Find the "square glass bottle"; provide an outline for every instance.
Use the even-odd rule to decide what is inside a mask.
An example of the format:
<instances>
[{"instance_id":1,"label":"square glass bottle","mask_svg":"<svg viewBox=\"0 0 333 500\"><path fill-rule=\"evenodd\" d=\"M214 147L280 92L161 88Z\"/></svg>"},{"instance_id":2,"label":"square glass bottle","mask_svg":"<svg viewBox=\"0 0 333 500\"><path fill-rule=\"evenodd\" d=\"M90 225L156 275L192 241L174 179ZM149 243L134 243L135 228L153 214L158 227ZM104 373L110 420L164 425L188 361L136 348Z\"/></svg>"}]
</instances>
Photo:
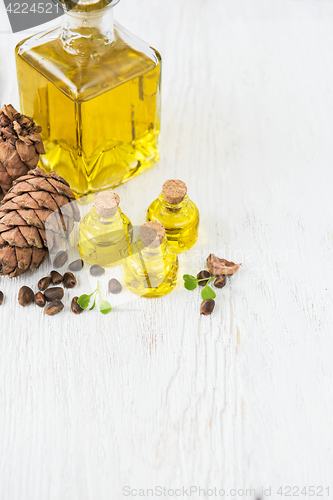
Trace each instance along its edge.
<instances>
[{"instance_id":1,"label":"square glass bottle","mask_svg":"<svg viewBox=\"0 0 333 500\"><path fill-rule=\"evenodd\" d=\"M119 0L111 0L105 7L105 3L80 0L75 8L66 10L61 27L32 36L20 42L16 48L16 56L21 108L23 113L34 118L35 122L42 127L42 135L46 152L41 158L41 165L48 173L52 170L66 179L77 197L113 187L146 170L158 161L158 141L160 126L160 102L161 58L158 52L113 21L113 7Z\"/></svg>"}]
</instances>

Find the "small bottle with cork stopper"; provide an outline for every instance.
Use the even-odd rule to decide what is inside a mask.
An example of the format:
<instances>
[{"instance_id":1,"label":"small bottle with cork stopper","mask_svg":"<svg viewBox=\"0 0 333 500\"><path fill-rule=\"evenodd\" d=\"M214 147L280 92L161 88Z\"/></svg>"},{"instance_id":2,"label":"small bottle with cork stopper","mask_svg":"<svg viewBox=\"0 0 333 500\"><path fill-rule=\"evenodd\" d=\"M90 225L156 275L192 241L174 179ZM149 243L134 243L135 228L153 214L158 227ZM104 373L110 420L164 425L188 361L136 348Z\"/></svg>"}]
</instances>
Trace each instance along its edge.
<instances>
[{"instance_id":1,"label":"small bottle with cork stopper","mask_svg":"<svg viewBox=\"0 0 333 500\"><path fill-rule=\"evenodd\" d=\"M118 195L111 190L101 192L96 195L94 199L94 204L89 213L84 216L80 223L79 230L79 247L82 259L89 264L105 267L117 265L129 252L130 245L132 242L133 230L131 222L127 216L123 213L119 207L120 199Z\"/></svg>"},{"instance_id":2,"label":"small bottle with cork stopper","mask_svg":"<svg viewBox=\"0 0 333 500\"><path fill-rule=\"evenodd\" d=\"M191 248L196 242L198 238L199 228L199 212L195 204L189 198L187 194L187 186L182 180L168 180L163 184L161 193L157 199L150 204L147 213L147 221L159 221L165 228L167 237L169 244L175 248L177 252L182 252Z\"/></svg>"},{"instance_id":3,"label":"small bottle with cork stopper","mask_svg":"<svg viewBox=\"0 0 333 500\"><path fill-rule=\"evenodd\" d=\"M171 292L175 287L177 283L178 269L178 256L174 249L170 246L166 237L165 228L158 222L147 222L140 226L138 239L133 243L131 255L124 262L124 280L127 287L131 292L142 297L151 298L156 298L161 297Z\"/></svg>"}]
</instances>

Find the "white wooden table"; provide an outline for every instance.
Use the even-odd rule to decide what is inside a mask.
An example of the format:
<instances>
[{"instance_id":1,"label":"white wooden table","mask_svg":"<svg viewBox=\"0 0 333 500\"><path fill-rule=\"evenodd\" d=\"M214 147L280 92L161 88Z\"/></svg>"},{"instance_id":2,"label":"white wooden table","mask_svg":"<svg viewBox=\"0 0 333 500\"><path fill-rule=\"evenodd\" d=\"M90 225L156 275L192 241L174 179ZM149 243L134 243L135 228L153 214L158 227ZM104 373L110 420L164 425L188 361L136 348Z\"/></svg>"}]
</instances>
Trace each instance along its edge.
<instances>
[{"instance_id":1,"label":"white wooden table","mask_svg":"<svg viewBox=\"0 0 333 500\"><path fill-rule=\"evenodd\" d=\"M34 287L49 267L17 280L0 279L6 302L0 307L0 500L121 500L130 488L178 487L224 488L229 498L255 498L254 493L233 492L229 489L258 489L259 498L287 498L288 487L316 486L314 498L328 498L327 486L333 487L332 415L333 411L333 275L332 142L333 120L333 2L329 0L180 0L173 2L150 0L122 0L114 14L121 23L160 50L163 57L163 124L160 165L119 189L123 209L137 225L143 221L148 204L158 195L162 182L169 178L183 178L201 213L201 238L194 249L181 257L180 275L200 271L209 252L244 264L228 286L218 293L216 309L211 317L199 317L199 292L185 291L180 278L178 288L166 298L150 301L143 299L121 306L105 318L96 311L76 317L69 310L69 291L65 313L48 319L36 308L21 309L15 296L23 283ZM0 13L0 102L17 104L13 48L25 34L9 35L3 9ZM87 282L80 278L79 293L86 292ZM271 496L259 495L262 486L271 489ZM101 281L104 289L113 272ZM164 498L190 498L184 494ZM205 497L193 491L194 499Z\"/></svg>"}]
</instances>

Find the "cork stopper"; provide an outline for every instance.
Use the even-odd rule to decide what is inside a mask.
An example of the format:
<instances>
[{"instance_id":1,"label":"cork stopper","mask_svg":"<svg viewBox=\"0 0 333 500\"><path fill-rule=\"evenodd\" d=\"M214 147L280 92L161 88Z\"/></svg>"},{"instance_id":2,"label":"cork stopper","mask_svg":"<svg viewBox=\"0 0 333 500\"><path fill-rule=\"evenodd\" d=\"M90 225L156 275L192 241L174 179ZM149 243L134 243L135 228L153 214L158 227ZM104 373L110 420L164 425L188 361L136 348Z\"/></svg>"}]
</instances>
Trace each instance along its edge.
<instances>
[{"instance_id":1,"label":"cork stopper","mask_svg":"<svg viewBox=\"0 0 333 500\"><path fill-rule=\"evenodd\" d=\"M158 248L162 243L164 239L166 231L163 225L158 222L150 221L145 223L141 225L140 230L140 236L143 243L145 247L150 248Z\"/></svg>"},{"instance_id":2,"label":"cork stopper","mask_svg":"<svg viewBox=\"0 0 333 500\"><path fill-rule=\"evenodd\" d=\"M185 197L187 193L187 186L183 181L179 180L169 180L164 183L162 187L163 195L167 203L172 204L179 204Z\"/></svg>"},{"instance_id":3,"label":"cork stopper","mask_svg":"<svg viewBox=\"0 0 333 500\"><path fill-rule=\"evenodd\" d=\"M99 193L95 196L94 203L95 208L98 215L102 218L110 218L114 216L117 211L119 203L120 203L120 199L118 195L112 191L104 191Z\"/></svg>"}]
</instances>

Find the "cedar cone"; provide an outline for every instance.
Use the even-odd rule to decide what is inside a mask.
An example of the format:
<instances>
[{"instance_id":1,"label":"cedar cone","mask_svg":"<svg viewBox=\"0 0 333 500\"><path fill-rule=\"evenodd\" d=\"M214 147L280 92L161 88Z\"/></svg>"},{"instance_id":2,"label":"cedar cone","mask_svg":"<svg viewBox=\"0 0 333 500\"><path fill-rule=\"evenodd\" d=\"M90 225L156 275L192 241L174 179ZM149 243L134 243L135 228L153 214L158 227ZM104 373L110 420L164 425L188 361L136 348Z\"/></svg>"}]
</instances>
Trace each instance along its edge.
<instances>
[{"instance_id":1,"label":"cedar cone","mask_svg":"<svg viewBox=\"0 0 333 500\"><path fill-rule=\"evenodd\" d=\"M5 196L1 203L0 210L0 275L19 276L30 269L34 270L43 262L49 251L55 251L60 239L67 236L72 231L75 221L80 221L80 213L73 194L67 182L52 172L49 176L38 167L13 182L13 186Z\"/></svg>"},{"instance_id":2,"label":"cedar cone","mask_svg":"<svg viewBox=\"0 0 333 500\"><path fill-rule=\"evenodd\" d=\"M39 155L45 153L43 143L40 135L41 127L35 125L33 119L23 115L16 111L12 105L3 105L0 111L0 193L5 193L11 188L13 181L19 177L28 173L28 171L36 167L39 160Z\"/></svg>"}]
</instances>

